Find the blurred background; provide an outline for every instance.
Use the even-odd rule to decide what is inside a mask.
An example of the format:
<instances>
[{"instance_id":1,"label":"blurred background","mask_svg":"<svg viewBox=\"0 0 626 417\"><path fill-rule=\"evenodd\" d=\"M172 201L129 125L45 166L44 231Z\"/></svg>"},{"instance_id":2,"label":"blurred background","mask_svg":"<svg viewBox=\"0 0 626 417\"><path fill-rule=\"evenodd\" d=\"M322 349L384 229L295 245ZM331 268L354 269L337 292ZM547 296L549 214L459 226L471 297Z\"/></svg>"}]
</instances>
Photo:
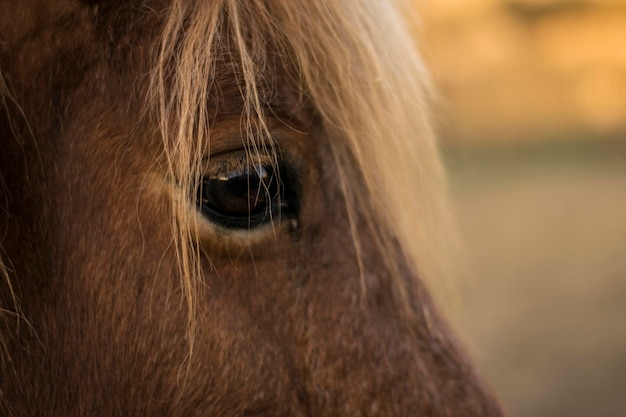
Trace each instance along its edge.
<instances>
[{"instance_id":1,"label":"blurred background","mask_svg":"<svg viewBox=\"0 0 626 417\"><path fill-rule=\"evenodd\" d=\"M450 176L454 207L468 260L462 265L461 306L452 319L484 374L504 402L512 417L626 416L626 0L412 0L419 19L410 21L438 92L434 111Z\"/></svg>"}]
</instances>

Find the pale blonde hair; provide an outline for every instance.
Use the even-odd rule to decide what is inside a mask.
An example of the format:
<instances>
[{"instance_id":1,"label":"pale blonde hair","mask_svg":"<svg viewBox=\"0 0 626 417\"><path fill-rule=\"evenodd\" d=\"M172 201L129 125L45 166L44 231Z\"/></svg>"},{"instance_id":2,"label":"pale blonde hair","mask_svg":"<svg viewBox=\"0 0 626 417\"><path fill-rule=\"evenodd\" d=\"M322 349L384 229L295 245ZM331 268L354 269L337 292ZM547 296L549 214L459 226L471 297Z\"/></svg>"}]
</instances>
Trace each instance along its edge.
<instances>
[{"instance_id":1,"label":"pale blonde hair","mask_svg":"<svg viewBox=\"0 0 626 417\"><path fill-rule=\"evenodd\" d=\"M174 197L173 227L184 291L188 302L191 341L194 333L195 296L200 280L199 250L193 238L194 218L188 214L188 197L200 181L205 147L209 144L211 122L207 107L209 86L216 81L216 60L226 41L234 52L242 73L241 87L244 105L242 123L251 154L269 151L261 148L272 144L258 82L270 52L280 56L288 74L314 106L329 137L350 218L354 219L357 207L369 213L368 221L393 277L398 296L407 304L407 289L396 265L398 246L416 275L434 282L441 276L445 203L442 171L428 113L428 78L405 24L400 3L393 1L369 0L214 0L206 2L174 0L165 23L157 64L152 81L152 97L160 104L158 113L170 172L180 194ZM352 219L351 226L356 252L360 256L359 234ZM349 185L361 183L365 189L355 193Z\"/></svg>"}]
</instances>

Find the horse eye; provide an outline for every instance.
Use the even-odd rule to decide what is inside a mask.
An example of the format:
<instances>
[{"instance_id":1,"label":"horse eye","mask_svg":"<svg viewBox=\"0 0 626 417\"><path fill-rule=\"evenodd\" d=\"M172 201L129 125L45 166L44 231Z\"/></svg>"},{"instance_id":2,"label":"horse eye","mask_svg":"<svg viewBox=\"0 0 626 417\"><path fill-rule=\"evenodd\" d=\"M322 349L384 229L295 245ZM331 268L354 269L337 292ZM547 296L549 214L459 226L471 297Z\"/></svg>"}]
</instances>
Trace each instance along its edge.
<instances>
[{"instance_id":1,"label":"horse eye","mask_svg":"<svg viewBox=\"0 0 626 417\"><path fill-rule=\"evenodd\" d=\"M261 164L256 164L223 171L203 178L198 193L197 199L199 208L202 214L211 221L229 229L252 229L279 219L282 211L288 210L289 206L288 202L284 197L284 191L282 185L274 168Z\"/></svg>"}]
</instances>

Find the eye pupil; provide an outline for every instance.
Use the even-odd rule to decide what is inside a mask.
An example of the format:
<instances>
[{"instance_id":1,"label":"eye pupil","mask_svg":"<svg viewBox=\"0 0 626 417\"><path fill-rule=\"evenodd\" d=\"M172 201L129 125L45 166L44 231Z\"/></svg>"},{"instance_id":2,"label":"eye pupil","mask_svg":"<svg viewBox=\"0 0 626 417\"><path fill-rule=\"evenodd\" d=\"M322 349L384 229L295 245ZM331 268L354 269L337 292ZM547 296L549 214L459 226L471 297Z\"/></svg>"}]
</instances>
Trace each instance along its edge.
<instances>
[{"instance_id":1,"label":"eye pupil","mask_svg":"<svg viewBox=\"0 0 626 417\"><path fill-rule=\"evenodd\" d=\"M202 213L211 220L225 227L236 229L257 227L269 221L280 213L281 205L281 190L277 177L272 168L261 164L234 169L203 178L198 197L198 202Z\"/></svg>"}]
</instances>

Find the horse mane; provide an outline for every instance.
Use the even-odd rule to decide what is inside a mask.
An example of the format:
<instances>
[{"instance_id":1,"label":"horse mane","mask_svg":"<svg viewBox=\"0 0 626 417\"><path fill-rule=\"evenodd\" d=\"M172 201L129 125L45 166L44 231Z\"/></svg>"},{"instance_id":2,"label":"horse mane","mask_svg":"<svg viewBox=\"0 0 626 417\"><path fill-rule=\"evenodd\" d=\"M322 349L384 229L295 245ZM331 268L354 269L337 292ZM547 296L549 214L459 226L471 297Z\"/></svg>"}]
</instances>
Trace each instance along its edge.
<instances>
[{"instance_id":1,"label":"horse mane","mask_svg":"<svg viewBox=\"0 0 626 417\"><path fill-rule=\"evenodd\" d=\"M206 161L206 148L210 145L212 114L206 109L210 87L216 83L216 63L227 55L239 72L238 84L243 100L241 131L251 159L260 153L275 152L266 120L268 115L264 86L276 82L264 76L270 63L277 62L298 92L301 103L309 103L329 139L350 220L355 250L360 263L359 225L354 222L356 211L363 213L391 272L396 295L408 308L408 284L400 276L397 263L399 249L416 276L431 282L437 281L442 271L442 227L445 223L443 175L428 114L429 83L421 59L406 28L401 8L393 2L354 0L295 1L291 0L217 0L209 2L174 0L165 19L158 55L151 82L151 100L158 105L157 117L160 125L169 172L176 185L172 221L184 291L188 301L189 317L193 318L196 308L195 295L200 284L200 250L194 243L194 232L198 227L196 218L189 214L189 196L201 180L202 166ZM189 322L193 341L193 320Z\"/></svg>"}]
</instances>

